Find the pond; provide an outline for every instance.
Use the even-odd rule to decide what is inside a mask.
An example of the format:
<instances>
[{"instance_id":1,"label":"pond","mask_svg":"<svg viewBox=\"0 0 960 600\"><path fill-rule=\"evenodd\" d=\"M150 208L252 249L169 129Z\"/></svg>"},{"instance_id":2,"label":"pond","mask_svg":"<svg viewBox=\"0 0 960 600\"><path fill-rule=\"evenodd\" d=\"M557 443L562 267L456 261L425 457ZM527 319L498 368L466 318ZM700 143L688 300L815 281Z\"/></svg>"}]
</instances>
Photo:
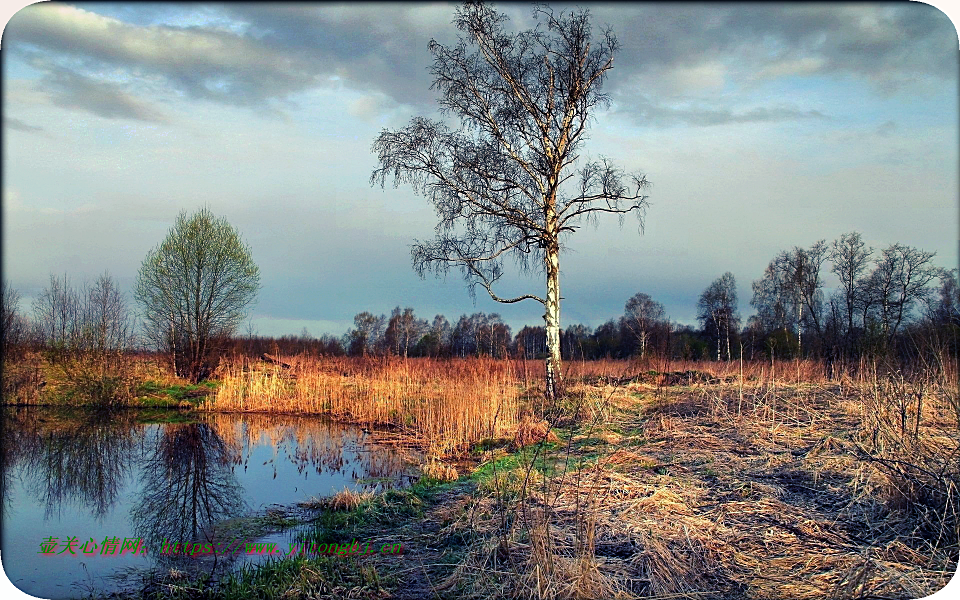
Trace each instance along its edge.
<instances>
[{"instance_id":1,"label":"pond","mask_svg":"<svg viewBox=\"0 0 960 600\"><path fill-rule=\"evenodd\" d=\"M358 490L403 486L409 482L404 456L390 448L375 444L363 430L312 417L251 414L191 414L175 423L150 423L145 415L131 410L111 414L4 406L2 440L2 564L8 578L25 593L44 598L65 598L124 589L139 575L155 568L175 568L185 561L196 563L196 559L162 552L170 543L220 539L223 555L254 540L234 534L228 539L216 531L239 518L262 513L271 505L293 505L349 488Z\"/></svg>"}]
</instances>

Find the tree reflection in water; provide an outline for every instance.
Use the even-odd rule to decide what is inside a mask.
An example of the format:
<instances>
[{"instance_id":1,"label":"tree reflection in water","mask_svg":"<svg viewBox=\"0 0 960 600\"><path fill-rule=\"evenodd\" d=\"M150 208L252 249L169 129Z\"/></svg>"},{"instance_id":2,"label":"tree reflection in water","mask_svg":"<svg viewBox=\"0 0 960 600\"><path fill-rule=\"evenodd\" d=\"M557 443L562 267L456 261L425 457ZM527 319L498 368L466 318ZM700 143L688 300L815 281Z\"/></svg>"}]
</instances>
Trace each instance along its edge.
<instances>
[{"instance_id":1,"label":"tree reflection in water","mask_svg":"<svg viewBox=\"0 0 960 600\"><path fill-rule=\"evenodd\" d=\"M238 516L244 511L243 492L232 471L227 448L222 439L208 424L167 425L158 437L155 450L145 458L141 479L141 497L130 511L134 529L155 559L165 561L176 557L160 553L165 540L171 542L191 542L210 539L212 526L220 521Z\"/></svg>"},{"instance_id":2,"label":"tree reflection in water","mask_svg":"<svg viewBox=\"0 0 960 600\"><path fill-rule=\"evenodd\" d=\"M58 514L64 504L74 503L87 508L95 518L102 519L114 506L136 459L136 448L143 436L143 431L131 419L100 412L82 412L75 414L69 419L41 418L31 411L6 412L3 444L7 453L4 457L5 480L9 471L17 463L22 465L21 475L31 493L44 508L46 517Z\"/></svg>"}]
</instances>

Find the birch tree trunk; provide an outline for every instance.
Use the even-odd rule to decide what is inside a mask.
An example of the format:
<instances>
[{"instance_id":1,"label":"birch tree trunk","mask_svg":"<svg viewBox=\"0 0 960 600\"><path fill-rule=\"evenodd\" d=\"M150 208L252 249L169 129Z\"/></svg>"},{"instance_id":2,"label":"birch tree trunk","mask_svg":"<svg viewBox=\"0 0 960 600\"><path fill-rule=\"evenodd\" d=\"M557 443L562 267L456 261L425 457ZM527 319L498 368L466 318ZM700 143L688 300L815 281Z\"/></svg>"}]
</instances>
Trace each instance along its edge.
<instances>
[{"instance_id":1,"label":"birch tree trunk","mask_svg":"<svg viewBox=\"0 0 960 600\"><path fill-rule=\"evenodd\" d=\"M545 322L548 355L546 359L546 397L554 401L562 392L562 380L560 334L560 302L559 279L559 248L557 244L547 249L545 260L547 289L544 318Z\"/></svg>"}]
</instances>

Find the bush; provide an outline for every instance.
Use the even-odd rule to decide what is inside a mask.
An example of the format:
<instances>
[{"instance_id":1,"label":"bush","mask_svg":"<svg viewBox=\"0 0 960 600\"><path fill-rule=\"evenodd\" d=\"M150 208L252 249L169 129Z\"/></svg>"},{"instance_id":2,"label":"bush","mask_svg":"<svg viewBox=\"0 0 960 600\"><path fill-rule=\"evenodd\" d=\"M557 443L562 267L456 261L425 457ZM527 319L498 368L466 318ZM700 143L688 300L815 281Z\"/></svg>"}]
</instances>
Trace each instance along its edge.
<instances>
[{"instance_id":1,"label":"bush","mask_svg":"<svg viewBox=\"0 0 960 600\"><path fill-rule=\"evenodd\" d=\"M105 409L127 405L136 395L137 384L125 359L121 356L114 357L106 356L98 357L87 355L82 355L73 358L62 365L65 377L67 399L74 404L91 404Z\"/></svg>"}]
</instances>

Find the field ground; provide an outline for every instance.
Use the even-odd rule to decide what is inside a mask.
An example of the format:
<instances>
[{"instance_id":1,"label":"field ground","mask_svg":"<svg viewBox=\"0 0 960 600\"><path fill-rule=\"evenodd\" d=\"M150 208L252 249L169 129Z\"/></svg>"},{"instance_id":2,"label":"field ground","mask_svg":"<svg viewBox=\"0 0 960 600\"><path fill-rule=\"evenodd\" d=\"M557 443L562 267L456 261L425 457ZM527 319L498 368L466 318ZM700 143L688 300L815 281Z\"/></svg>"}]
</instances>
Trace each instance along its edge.
<instances>
[{"instance_id":1,"label":"field ground","mask_svg":"<svg viewBox=\"0 0 960 600\"><path fill-rule=\"evenodd\" d=\"M143 589L145 597L550 598L919 598L943 588L956 571L960 533L960 399L955 378L872 371L828 381L812 365L775 365L783 380L752 364L740 375L735 365L656 365L651 370L619 364L570 366L569 395L562 406L547 407L516 365L508 370L482 362L447 365L412 361L402 364L327 364L321 374L284 376L249 368L231 372L247 386L275 384L274 398L289 398L278 410L292 412L319 389L324 395L312 406L351 420L389 426L388 439L408 438L424 449L423 480L412 489L369 496L346 493L294 511L307 525L304 542L361 539L403 544L403 556L287 558L219 581L217 585L170 575ZM252 396L225 378L206 401L247 402ZM371 409L365 414L348 402L363 395ZM428 428L429 418L443 423L443 428ZM479 430L465 426L470 420L481 420Z\"/></svg>"}]
</instances>

